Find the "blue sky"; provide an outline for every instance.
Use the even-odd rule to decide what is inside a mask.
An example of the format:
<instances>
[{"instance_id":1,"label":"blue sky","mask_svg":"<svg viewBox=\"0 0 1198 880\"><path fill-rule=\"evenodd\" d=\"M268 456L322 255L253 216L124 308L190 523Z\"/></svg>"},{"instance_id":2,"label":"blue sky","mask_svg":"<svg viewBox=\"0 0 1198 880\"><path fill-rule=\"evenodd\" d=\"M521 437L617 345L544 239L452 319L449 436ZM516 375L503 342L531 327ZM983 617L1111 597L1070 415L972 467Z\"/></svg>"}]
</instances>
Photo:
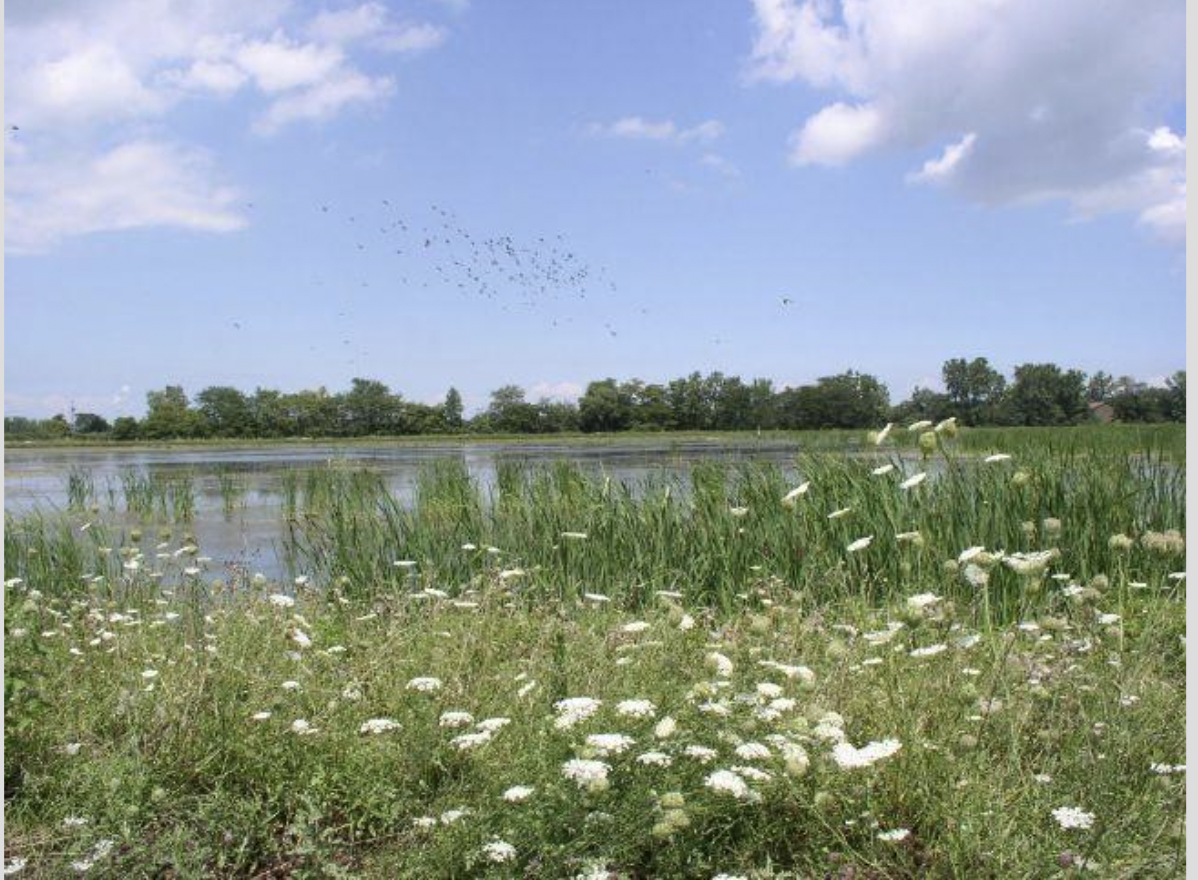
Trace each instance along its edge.
<instances>
[{"instance_id":1,"label":"blue sky","mask_svg":"<svg viewBox=\"0 0 1198 880\"><path fill-rule=\"evenodd\" d=\"M591 377L666 379L698 368L796 384L852 367L882 376L895 400L935 380L946 357L986 355L1000 368L1041 360L1156 379L1184 366L1184 41L1172 35L1185 3L1112 3L1106 17L1087 15L1085 2L1063 2L1053 18L1023 0L1002 6L865 0L850 7L782 1L635 4L535 2L263 4L249 12L219 0L178 9L161 3L8 4L7 130L5 387L8 414L48 415L67 408L140 415L146 391L166 384L344 388L353 376L380 378L412 400L436 401L453 383L475 407L498 385L515 381L535 396L576 394ZM530 306L510 283L482 297L454 264L467 245L422 247L436 204L477 241L506 235L525 252L569 251L593 280L537 295ZM381 229L402 217L412 234Z\"/></svg>"}]
</instances>

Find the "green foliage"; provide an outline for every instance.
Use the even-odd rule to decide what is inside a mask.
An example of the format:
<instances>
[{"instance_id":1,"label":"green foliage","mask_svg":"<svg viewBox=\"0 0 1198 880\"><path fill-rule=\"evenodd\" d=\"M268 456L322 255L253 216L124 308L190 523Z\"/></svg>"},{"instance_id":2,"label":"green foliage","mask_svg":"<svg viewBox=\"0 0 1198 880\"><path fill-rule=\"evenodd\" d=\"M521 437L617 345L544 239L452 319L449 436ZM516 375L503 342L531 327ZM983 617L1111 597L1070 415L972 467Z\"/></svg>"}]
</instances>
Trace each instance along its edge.
<instances>
[{"instance_id":1,"label":"green foliage","mask_svg":"<svg viewBox=\"0 0 1198 880\"><path fill-rule=\"evenodd\" d=\"M309 592L285 609L250 591L203 608L163 595L148 580L116 602L90 592L73 604L35 595L24 583L6 586L6 855L26 858L32 876L67 876L72 862L101 851L95 871L105 876L569 877L601 870L628 877L797 876L1054 876L1063 858L1084 859L1113 876L1184 875L1185 776L1150 768L1185 763L1184 593L1166 581L1136 593L1117 577L1075 600L1056 584L1024 600L1023 628L989 626L981 599L912 606L904 593L879 606L852 601L814 605L765 576L732 609L709 615L684 599L660 598L634 618L613 603L528 601L514 582L489 579L455 601L400 590L367 603ZM832 757L837 738L857 746L894 739L898 750L868 767L845 769ZM608 781L589 790L563 775L566 760L603 760ZM595 714L568 727L557 722L556 700L586 696L600 701ZM600 757L588 736L624 733L634 742L626 751ZM1092 828L1062 829L1051 812L1068 805L1094 816ZM742 778L744 796L721 793L707 783L718 770ZM507 719L470 749L454 739L481 731L483 719ZM512 846L512 862L491 863L484 848L498 839ZM621 715L618 705L628 699L649 701L648 717ZM368 719L388 719L398 726L375 735L361 731ZM432 675L442 683L435 691L414 691L408 682ZM471 713L463 728L444 726L447 710ZM515 785L533 789L518 803L502 796ZM639 760L649 751L667 756L668 767ZM696 746L712 750L709 764L687 754ZM939 644L944 651L920 658L911 652ZM299 718L314 732L294 733ZM673 732L655 728L668 715ZM312 643L298 648L297 629Z\"/></svg>"},{"instance_id":2,"label":"green foliage","mask_svg":"<svg viewBox=\"0 0 1198 880\"><path fill-rule=\"evenodd\" d=\"M663 384L609 378L591 382L577 404L545 399L530 403L521 387L507 384L493 392L489 407L467 421L459 392L451 387L441 406L409 402L379 381L355 377L350 390L332 395L324 387L287 394L262 387L249 396L229 386L204 388L192 408L182 388L174 385L147 395L149 410L142 422L121 416L111 428L98 415L80 414L72 427L61 415L42 421L7 416L5 430L13 439L44 440L105 436L115 440L144 439L374 437L469 432L540 435L570 432L792 430L879 428L883 423L956 418L962 425L1045 426L1078 424L1088 420L1087 402L1111 402L1120 421L1144 423L1185 420L1185 371L1176 372L1162 389L1150 388L1126 376L1116 380L1100 371L1087 382L1083 373L1049 364L1020 364L1011 385L984 358L947 360L942 372L946 393L916 387L910 398L891 408L887 389L876 377L854 371L820 378L813 384L777 390L769 379L744 380L718 372L691 374Z\"/></svg>"},{"instance_id":3,"label":"green foliage","mask_svg":"<svg viewBox=\"0 0 1198 880\"><path fill-rule=\"evenodd\" d=\"M1029 363L1015 367L1015 377L1008 400L1012 413L1012 423L1030 426L1063 425L1076 424L1087 418L1084 374L1076 370L1063 371L1053 363L1035 364Z\"/></svg>"}]
</instances>

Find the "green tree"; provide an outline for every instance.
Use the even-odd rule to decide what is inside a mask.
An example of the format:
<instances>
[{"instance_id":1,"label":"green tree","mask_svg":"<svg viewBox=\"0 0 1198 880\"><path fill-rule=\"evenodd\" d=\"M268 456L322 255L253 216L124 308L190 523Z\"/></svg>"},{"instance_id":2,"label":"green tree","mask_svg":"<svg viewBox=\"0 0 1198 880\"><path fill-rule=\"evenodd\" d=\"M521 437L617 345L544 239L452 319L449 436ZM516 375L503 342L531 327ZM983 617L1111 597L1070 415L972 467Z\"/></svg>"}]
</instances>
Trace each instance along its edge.
<instances>
[{"instance_id":1,"label":"green tree","mask_svg":"<svg viewBox=\"0 0 1198 880\"><path fill-rule=\"evenodd\" d=\"M401 397L392 394L386 385L379 381L354 377L351 389L340 397L348 433L354 436L396 434L407 433L403 420L403 409Z\"/></svg>"},{"instance_id":2,"label":"green tree","mask_svg":"<svg viewBox=\"0 0 1198 880\"><path fill-rule=\"evenodd\" d=\"M75 414L72 430L74 434L95 434L108 432L110 428L108 421L98 414L84 412Z\"/></svg>"},{"instance_id":3,"label":"green tree","mask_svg":"<svg viewBox=\"0 0 1198 880\"><path fill-rule=\"evenodd\" d=\"M464 423L463 416L463 402L460 394L455 387L450 387L447 393L442 408L444 426L451 431L460 431Z\"/></svg>"},{"instance_id":4,"label":"green tree","mask_svg":"<svg viewBox=\"0 0 1198 880\"><path fill-rule=\"evenodd\" d=\"M540 433L552 433L575 432L580 431L580 419L579 408L571 402L542 399L536 405Z\"/></svg>"},{"instance_id":5,"label":"green tree","mask_svg":"<svg viewBox=\"0 0 1198 880\"><path fill-rule=\"evenodd\" d=\"M818 379L816 384L786 390L779 395L780 420L784 427L798 429L843 428L865 428L882 424L889 411L889 396L886 387L876 377L851 370L845 373Z\"/></svg>"},{"instance_id":6,"label":"green tree","mask_svg":"<svg viewBox=\"0 0 1198 880\"><path fill-rule=\"evenodd\" d=\"M1114 393L1114 379L1110 374L1103 371L1098 371L1089 378L1086 389L1086 397L1089 402L1105 402L1110 400Z\"/></svg>"},{"instance_id":7,"label":"green tree","mask_svg":"<svg viewBox=\"0 0 1198 880\"><path fill-rule=\"evenodd\" d=\"M916 387L908 400L894 406L888 419L905 425L922 420L940 421L953 415L954 407L947 394L941 393L928 388Z\"/></svg>"},{"instance_id":8,"label":"green tree","mask_svg":"<svg viewBox=\"0 0 1198 880\"><path fill-rule=\"evenodd\" d=\"M625 393L632 399L633 405L632 427L641 430L668 430L674 427L673 414L665 386L658 384L647 384L637 380L633 380L623 385Z\"/></svg>"},{"instance_id":9,"label":"green tree","mask_svg":"<svg viewBox=\"0 0 1198 880\"><path fill-rule=\"evenodd\" d=\"M241 437L252 436L254 432L253 416L250 404L244 393L235 388L227 386L212 386L201 391L196 398L197 408L207 424L208 433L215 436L226 437Z\"/></svg>"},{"instance_id":10,"label":"green tree","mask_svg":"<svg viewBox=\"0 0 1198 880\"><path fill-rule=\"evenodd\" d=\"M57 414L40 423L40 433L48 439L61 439L70 435L70 425L64 415Z\"/></svg>"},{"instance_id":11,"label":"green tree","mask_svg":"<svg viewBox=\"0 0 1198 880\"><path fill-rule=\"evenodd\" d=\"M1184 423L1186 419L1186 370L1176 371L1166 382L1169 393L1168 414L1170 420Z\"/></svg>"},{"instance_id":12,"label":"green tree","mask_svg":"<svg viewBox=\"0 0 1198 880\"><path fill-rule=\"evenodd\" d=\"M526 401L524 390L516 385L505 385L492 392L490 405L487 410L488 422L490 430L502 433L537 433L540 425L540 420L537 407Z\"/></svg>"},{"instance_id":13,"label":"green tree","mask_svg":"<svg viewBox=\"0 0 1198 880\"><path fill-rule=\"evenodd\" d=\"M947 397L953 408L954 413L963 424L975 425L988 420L989 413L1002 397L1007 383L1000 373L992 368L987 359L979 357L967 362L964 358L950 359L942 365L942 375Z\"/></svg>"},{"instance_id":14,"label":"green tree","mask_svg":"<svg viewBox=\"0 0 1198 880\"><path fill-rule=\"evenodd\" d=\"M111 434L112 439L122 441L138 439L139 434L139 426L138 422L135 418L128 416L120 416L113 422Z\"/></svg>"},{"instance_id":15,"label":"green tree","mask_svg":"<svg viewBox=\"0 0 1198 880\"><path fill-rule=\"evenodd\" d=\"M700 373L694 372L688 376L670 381L667 386L666 397L670 407L673 427L680 430L705 430L711 427L712 409L704 380Z\"/></svg>"},{"instance_id":16,"label":"green tree","mask_svg":"<svg viewBox=\"0 0 1198 880\"><path fill-rule=\"evenodd\" d=\"M272 389L257 388L250 400L255 436L265 438L291 436L296 433L295 426L283 395L280 391Z\"/></svg>"},{"instance_id":17,"label":"green tree","mask_svg":"<svg viewBox=\"0 0 1198 880\"><path fill-rule=\"evenodd\" d=\"M1126 391L1115 395L1109 400L1118 421L1126 422L1157 423L1169 420L1171 397L1169 390L1165 388L1153 388L1141 385L1137 390Z\"/></svg>"},{"instance_id":18,"label":"green tree","mask_svg":"<svg viewBox=\"0 0 1198 880\"><path fill-rule=\"evenodd\" d=\"M1035 426L1078 424L1089 415L1085 396L1085 375L1079 370L1064 370L1052 363L1030 364L1017 365L1009 400L1013 418L1017 424Z\"/></svg>"},{"instance_id":19,"label":"green tree","mask_svg":"<svg viewBox=\"0 0 1198 880\"><path fill-rule=\"evenodd\" d=\"M204 417L198 412L190 408L187 396L181 386L167 386L159 391L151 391L147 393L147 414L141 426L141 435L149 439L194 438L204 436L207 426Z\"/></svg>"},{"instance_id":20,"label":"green tree","mask_svg":"<svg viewBox=\"0 0 1198 880\"><path fill-rule=\"evenodd\" d=\"M627 430L633 423L634 399L630 389L619 385L614 378L590 382L578 403L578 423L583 432L607 432Z\"/></svg>"}]
</instances>

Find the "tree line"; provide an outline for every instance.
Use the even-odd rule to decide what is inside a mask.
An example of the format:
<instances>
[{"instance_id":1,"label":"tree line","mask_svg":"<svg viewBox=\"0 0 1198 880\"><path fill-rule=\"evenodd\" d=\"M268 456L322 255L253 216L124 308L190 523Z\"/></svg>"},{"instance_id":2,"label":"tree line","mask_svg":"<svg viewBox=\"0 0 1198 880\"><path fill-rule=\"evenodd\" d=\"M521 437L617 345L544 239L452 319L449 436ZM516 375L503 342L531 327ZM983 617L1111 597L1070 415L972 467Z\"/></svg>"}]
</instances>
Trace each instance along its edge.
<instances>
[{"instance_id":1,"label":"tree line","mask_svg":"<svg viewBox=\"0 0 1198 880\"><path fill-rule=\"evenodd\" d=\"M1099 371L1091 376L1047 362L1017 365L1010 381L984 358L954 358L942 364L943 392L917 387L908 399L892 405L887 387L874 376L852 370L797 387L778 388L768 379L745 380L718 372L684 376L663 384L609 378L592 381L576 403L544 399L530 401L521 387L508 384L492 392L488 407L467 419L460 393L451 387L440 405L409 401L380 381L356 377L347 391L332 393L323 388L287 393L262 387L248 394L229 386L206 387L191 400L180 385L148 392L146 415L139 419L125 415L110 422L98 414L82 412L39 420L15 416L5 418L5 434L12 439L49 439L96 436L119 440L391 436L446 433L503 434L694 430L851 429L875 427L889 421L940 420L954 415L963 425L1030 426L1076 425L1099 417L1128 422L1185 421L1185 370L1174 373L1163 388Z\"/></svg>"}]
</instances>

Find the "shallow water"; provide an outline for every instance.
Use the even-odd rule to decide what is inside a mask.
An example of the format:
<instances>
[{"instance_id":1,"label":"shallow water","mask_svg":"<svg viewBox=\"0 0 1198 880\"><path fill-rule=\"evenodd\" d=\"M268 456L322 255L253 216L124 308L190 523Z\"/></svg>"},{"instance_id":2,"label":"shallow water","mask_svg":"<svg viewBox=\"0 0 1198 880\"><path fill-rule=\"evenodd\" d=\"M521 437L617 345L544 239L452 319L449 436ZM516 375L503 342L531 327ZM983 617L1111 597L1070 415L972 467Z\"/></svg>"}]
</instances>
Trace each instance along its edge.
<instances>
[{"instance_id":1,"label":"shallow water","mask_svg":"<svg viewBox=\"0 0 1198 880\"><path fill-rule=\"evenodd\" d=\"M5 448L5 512L15 514L68 510L67 475L84 470L91 478L100 515L114 524L141 525L142 521L127 514L121 478L131 471L160 476L189 475L195 496L194 520L188 525L203 553L213 558L214 577L231 565L277 577L287 574L281 558L282 520L282 475L289 470L323 467L331 463L368 468L382 475L390 492L403 502L412 497L420 466L437 459L459 459L482 489L493 487L500 462L539 464L568 461L634 487L651 477L685 476L695 464L707 461L737 462L767 461L793 471L799 444L775 440L616 441L612 443L452 443L421 445L382 442L345 444L326 443L175 448ZM232 474L245 490L230 512L226 510L219 477L221 473ZM81 521L94 515L78 513Z\"/></svg>"}]
</instances>

